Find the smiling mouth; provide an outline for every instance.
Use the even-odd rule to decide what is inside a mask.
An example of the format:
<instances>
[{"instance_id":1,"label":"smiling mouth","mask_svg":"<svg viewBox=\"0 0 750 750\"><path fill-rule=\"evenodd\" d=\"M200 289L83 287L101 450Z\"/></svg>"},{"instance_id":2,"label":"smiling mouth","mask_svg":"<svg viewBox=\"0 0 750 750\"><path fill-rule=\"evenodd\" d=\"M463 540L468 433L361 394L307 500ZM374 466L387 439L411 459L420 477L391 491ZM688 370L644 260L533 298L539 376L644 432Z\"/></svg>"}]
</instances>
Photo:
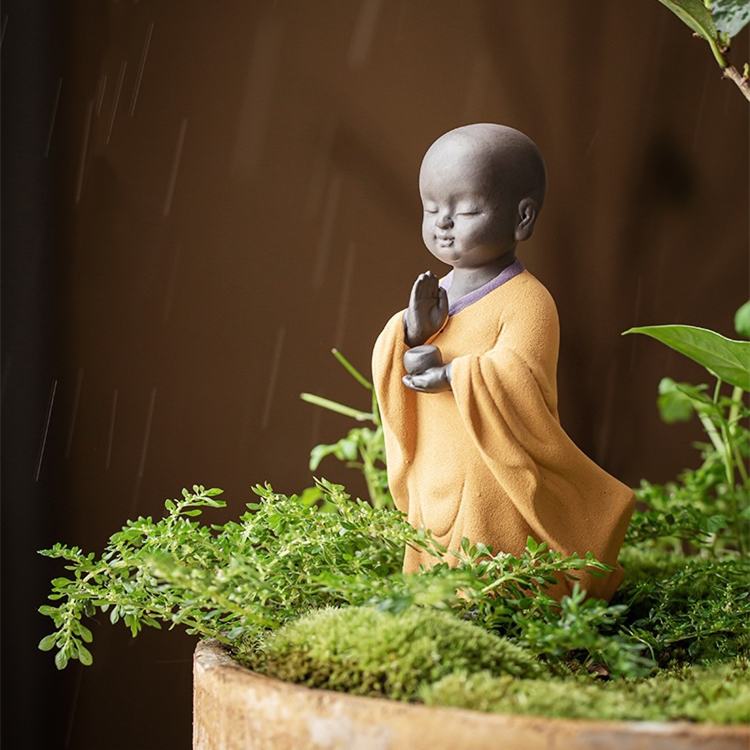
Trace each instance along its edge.
<instances>
[{"instance_id":1,"label":"smiling mouth","mask_svg":"<svg viewBox=\"0 0 750 750\"><path fill-rule=\"evenodd\" d=\"M449 236L436 236L436 240L438 244L446 246L451 244L454 242L454 238Z\"/></svg>"}]
</instances>

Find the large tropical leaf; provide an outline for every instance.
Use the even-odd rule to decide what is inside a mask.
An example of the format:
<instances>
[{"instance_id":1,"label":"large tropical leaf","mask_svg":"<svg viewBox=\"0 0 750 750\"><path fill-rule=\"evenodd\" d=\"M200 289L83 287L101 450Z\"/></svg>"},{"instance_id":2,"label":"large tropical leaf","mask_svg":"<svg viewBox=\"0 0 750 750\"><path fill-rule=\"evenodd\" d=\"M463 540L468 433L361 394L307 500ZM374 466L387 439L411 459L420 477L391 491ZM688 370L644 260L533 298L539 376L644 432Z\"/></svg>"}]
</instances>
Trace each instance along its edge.
<instances>
[{"instance_id":1,"label":"large tropical leaf","mask_svg":"<svg viewBox=\"0 0 750 750\"><path fill-rule=\"evenodd\" d=\"M750 21L750 2L747 0L712 0L711 7L712 14L717 30L721 33L726 33L730 39L736 36Z\"/></svg>"},{"instance_id":2,"label":"large tropical leaf","mask_svg":"<svg viewBox=\"0 0 750 750\"><path fill-rule=\"evenodd\" d=\"M712 15L701 0L658 0L667 7L685 23L688 27L708 41L712 41L716 39L717 35L717 30Z\"/></svg>"},{"instance_id":3,"label":"large tropical leaf","mask_svg":"<svg viewBox=\"0 0 750 750\"><path fill-rule=\"evenodd\" d=\"M623 333L641 333L656 339L700 364L717 377L746 391L750 391L750 342L729 339L713 331L697 327L682 325L664 325L632 328Z\"/></svg>"}]
</instances>

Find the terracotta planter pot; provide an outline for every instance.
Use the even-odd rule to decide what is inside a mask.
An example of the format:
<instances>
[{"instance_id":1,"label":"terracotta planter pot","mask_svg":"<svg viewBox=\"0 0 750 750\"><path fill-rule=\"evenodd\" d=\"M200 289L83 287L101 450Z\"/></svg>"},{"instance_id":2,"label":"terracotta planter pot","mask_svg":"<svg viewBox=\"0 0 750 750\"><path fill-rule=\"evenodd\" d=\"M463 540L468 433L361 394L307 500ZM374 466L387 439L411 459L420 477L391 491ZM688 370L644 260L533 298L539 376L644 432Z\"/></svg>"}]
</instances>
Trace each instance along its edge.
<instances>
[{"instance_id":1,"label":"terracotta planter pot","mask_svg":"<svg viewBox=\"0 0 750 750\"><path fill-rule=\"evenodd\" d=\"M744 750L750 745L750 726L726 727L680 723L602 722L499 715L405 703L305 688L252 673L232 660L216 641L203 641L197 647L194 660L194 750L454 750L465 747L478 750L663 750Z\"/></svg>"}]
</instances>

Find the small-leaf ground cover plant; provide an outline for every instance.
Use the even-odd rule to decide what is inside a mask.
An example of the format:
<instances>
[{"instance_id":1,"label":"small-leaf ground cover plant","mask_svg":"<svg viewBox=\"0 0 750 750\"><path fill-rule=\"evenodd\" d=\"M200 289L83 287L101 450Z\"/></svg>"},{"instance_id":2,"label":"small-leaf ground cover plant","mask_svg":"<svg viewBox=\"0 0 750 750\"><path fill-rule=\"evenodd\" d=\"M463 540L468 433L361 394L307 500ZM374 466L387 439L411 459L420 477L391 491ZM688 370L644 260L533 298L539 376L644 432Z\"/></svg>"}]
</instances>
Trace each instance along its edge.
<instances>
[{"instance_id":1,"label":"small-leaf ground cover plant","mask_svg":"<svg viewBox=\"0 0 750 750\"><path fill-rule=\"evenodd\" d=\"M570 575L595 561L562 557L533 542L523 556L491 555L485 547L464 545L455 568L440 562L420 576L400 572L403 544L415 544L441 552L427 536L412 529L399 513L350 500L336 484L320 483L327 498L326 509L258 487L262 499L238 520L216 527L200 524L193 512L224 504L215 492L196 487L180 500L168 501L165 519L138 519L113 536L101 558L59 545L46 554L66 560L69 575L53 581L52 604L41 608L54 621L55 631L40 644L57 652L56 662L61 669L72 657L90 664L92 631L86 621L99 610L124 623L137 635L142 626L181 625L197 635L220 639L241 660L271 675L353 692L376 692L402 699L425 699L427 687L455 675L469 675L480 668L498 680L509 673L528 681L528 691L544 694L534 681L566 684L568 689L603 690L602 673L623 687L653 672L658 657L670 652L670 670L682 659L689 661L691 644L701 642L701 635L684 631L686 617L715 579L698 569L680 595L680 608L661 617L651 601L663 602L658 585L668 589L677 567L666 552L650 550L640 572L636 549L623 592L633 600L628 605L584 599L580 590L558 604L544 593L544 586L565 570ZM726 615L725 631L734 633L735 654L742 663L748 642L747 616ZM390 654L387 672L415 675L411 683L399 677L389 682L373 665L377 652ZM708 649L706 662L726 662L731 653ZM690 683L698 693L707 689L698 671ZM476 657L477 644L496 643L483 658ZM347 658L322 664L333 647ZM680 650L674 650L670 634L679 633ZM747 683L747 670L738 672L738 685ZM434 636L437 624L447 632L442 640ZM727 720L739 720L724 706ZM650 585L638 589L653 574Z\"/></svg>"},{"instance_id":2,"label":"small-leaf ground cover plant","mask_svg":"<svg viewBox=\"0 0 750 750\"><path fill-rule=\"evenodd\" d=\"M40 608L55 626L39 647L55 651L59 669L73 659L92 663L93 616L102 612L137 634L143 626L180 625L196 635L220 640L238 659L270 675L340 690L488 710L597 718L747 722L750 687L750 560L748 556L747 385L742 364L750 362L750 342L728 340L709 331L674 326L636 330L661 340L699 362L718 380L710 397L708 386L663 385L659 403L664 417L697 415L706 431L702 465L663 487L644 483L621 557L627 576L611 603L590 599L577 587L558 603L547 594L547 586L584 568L604 573L608 568L589 556L566 558L529 538L525 552L517 557L464 540L459 550L445 550L423 531L413 529L399 511L350 499L340 486L321 480L314 492L290 497L256 486L260 502L250 504L240 518L220 525L202 524L199 518L204 508L224 507L219 491L198 486L167 502L164 519L138 518L113 535L101 557L59 544L41 554L62 559L69 574L52 580L51 603ZM417 576L401 572L404 545L418 546L435 556L435 564ZM738 314L738 329L744 334L746 312Z\"/></svg>"}]
</instances>

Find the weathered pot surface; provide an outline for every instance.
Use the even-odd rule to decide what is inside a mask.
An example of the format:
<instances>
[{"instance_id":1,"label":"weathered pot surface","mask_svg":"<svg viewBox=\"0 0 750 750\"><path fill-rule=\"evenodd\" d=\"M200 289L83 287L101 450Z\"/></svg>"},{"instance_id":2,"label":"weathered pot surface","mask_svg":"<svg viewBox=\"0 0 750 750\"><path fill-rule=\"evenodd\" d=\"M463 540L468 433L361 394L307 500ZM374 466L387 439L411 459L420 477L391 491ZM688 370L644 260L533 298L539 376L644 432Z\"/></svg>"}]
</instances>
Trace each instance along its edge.
<instances>
[{"instance_id":1,"label":"weathered pot surface","mask_svg":"<svg viewBox=\"0 0 750 750\"><path fill-rule=\"evenodd\" d=\"M604 722L490 714L458 709L430 707L302 687L253 673L232 660L217 641L199 642L194 656L194 709L193 750L454 750L465 746L478 750L694 750L746 750L750 745L750 726L718 726L686 723L624 722Z\"/></svg>"}]
</instances>

